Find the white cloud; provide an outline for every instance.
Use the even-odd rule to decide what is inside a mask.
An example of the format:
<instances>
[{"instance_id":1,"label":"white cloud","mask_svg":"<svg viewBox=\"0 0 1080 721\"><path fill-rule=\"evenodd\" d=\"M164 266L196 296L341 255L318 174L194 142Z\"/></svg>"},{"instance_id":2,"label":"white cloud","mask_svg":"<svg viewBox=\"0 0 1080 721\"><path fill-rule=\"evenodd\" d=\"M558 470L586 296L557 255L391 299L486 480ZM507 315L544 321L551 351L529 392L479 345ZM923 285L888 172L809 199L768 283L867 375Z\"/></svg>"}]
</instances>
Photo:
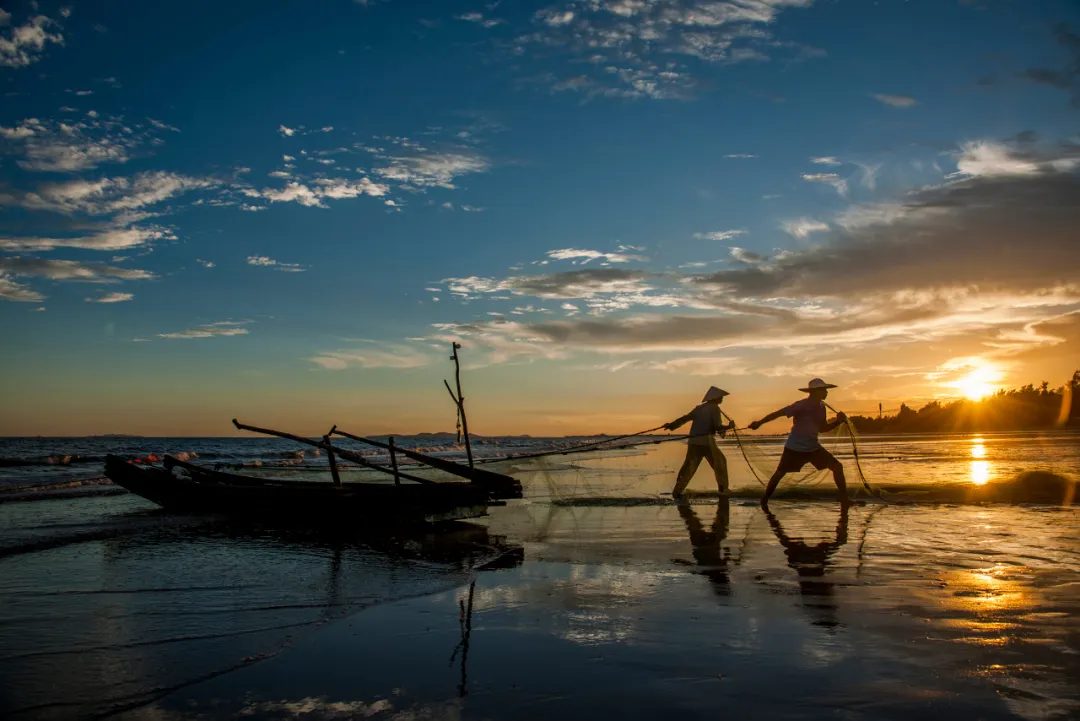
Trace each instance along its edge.
<instances>
[{"instance_id":1,"label":"white cloud","mask_svg":"<svg viewBox=\"0 0 1080 721\"><path fill-rule=\"evenodd\" d=\"M720 241L725 241L739 236L746 235L748 231L740 229L732 229L734 230L714 231L702 233L695 233L693 237L697 239L702 239Z\"/></svg>"},{"instance_id":2,"label":"white cloud","mask_svg":"<svg viewBox=\"0 0 1080 721\"><path fill-rule=\"evenodd\" d=\"M4 273L0 271L0 300L16 302L29 302L38 303L44 301L46 296L38 292L33 290L28 286L16 282Z\"/></svg>"},{"instance_id":3,"label":"white cloud","mask_svg":"<svg viewBox=\"0 0 1080 721\"><path fill-rule=\"evenodd\" d=\"M247 264L262 267L272 267L276 270L284 272L304 272L309 269L309 266L304 266L300 264L290 263L283 263L265 256L247 256Z\"/></svg>"},{"instance_id":4,"label":"white cloud","mask_svg":"<svg viewBox=\"0 0 1080 721\"><path fill-rule=\"evenodd\" d=\"M728 154L723 156L724 158L731 159L754 159L758 157L757 155L753 154L743 154Z\"/></svg>"},{"instance_id":5,"label":"white cloud","mask_svg":"<svg viewBox=\"0 0 1080 721\"><path fill-rule=\"evenodd\" d=\"M457 16L457 19L477 24L489 29L504 23L504 21L500 19L485 18L482 13L476 12L472 12Z\"/></svg>"},{"instance_id":6,"label":"white cloud","mask_svg":"<svg viewBox=\"0 0 1080 721\"><path fill-rule=\"evenodd\" d=\"M730 250L730 255L732 259L750 265L757 265L765 263L768 259L767 257L758 253L738 247L732 247Z\"/></svg>"},{"instance_id":7,"label":"white cloud","mask_svg":"<svg viewBox=\"0 0 1080 721\"><path fill-rule=\"evenodd\" d=\"M346 349L322 352L309 360L327 370L343 370L353 366L366 369L377 368L388 368L401 369L422 367L431 364L434 360L432 356L409 346L392 344L377 344L376 348L362 348Z\"/></svg>"},{"instance_id":8,"label":"white cloud","mask_svg":"<svg viewBox=\"0 0 1080 721\"><path fill-rule=\"evenodd\" d=\"M846 197L848 190L847 181L843 179L836 173L823 173L805 174L801 176L804 181L825 184L832 186L841 197Z\"/></svg>"},{"instance_id":9,"label":"white cloud","mask_svg":"<svg viewBox=\"0 0 1080 721\"><path fill-rule=\"evenodd\" d=\"M872 97L884 104L898 108L909 108L918 104L918 101L911 97L899 95L885 94L873 94Z\"/></svg>"},{"instance_id":10,"label":"white cloud","mask_svg":"<svg viewBox=\"0 0 1080 721\"><path fill-rule=\"evenodd\" d=\"M464 212L482 212L486 209L479 207L468 205L462 205L461 208Z\"/></svg>"},{"instance_id":11,"label":"white cloud","mask_svg":"<svg viewBox=\"0 0 1080 721\"><path fill-rule=\"evenodd\" d=\"M819 157L811 158L810 162L815 164L833 166L837 166L842 164L842 162L836 158L831 156L826 156L824 157Z\"/></svg>"},{"instance_id":12,"label":"white cloud","mask_svg":"<svg viewBox=\"0 0 1080 721\"><path fill-rule=\"evenodd\" d=\"M456 186L452 183L456 177L467 174L487 172L491 166L489 160L483 156L472 151L462 151L420 154L415 156L391 157L389 166L374 169L375 173L384 178L420 188L439 187L452 189Z\"/></svg>"},{"instance_id":13,"label":"white cloud","mask_svg":"<svg viewBox=\"0 0 1080 721\"><path fill-rule=\"evenodd\" d=\"M808 218L802 218L793 220L785 221L780 225L784 231L796 238L803 239L807 238L811 233L829 230L829 226L822 222Z\"/></svg>"},{"instance_id":14,"label":"white cloud","mask_svg":"<svg viewBox=\"0 0 1080 721\"><path fill-rule=\"evenodd\" d=\"M126 228L111 228L90 236L62 238L34 237L6 238L0 237L0 249L7 251L47 251L61 247L76 248L101 251L115 251L139 246L154 240L175 237L161 229L128 227Z\"/></svg>"},{"instance_id":15,"label":"white cloud","mask_svg":"<svg viewBox=\"0 0 1080 721\"><path fill-rule=\"evenodd\" d=\"M114 292L97 298L85 298L85 302L100 303L111 303L126 302L131 300L135 297L132 293Z\"/></svg>"},{"instance_id":16,"label":"white cloud","mask_svg":"<svg viewBox=\"0 0 1080 721\"><path fill-rule=\"evenodd\" d=\"M64 45L64 38L60 33L51 31L58 26L56 22L42 15L30 17L24 25L9 28L0 35L0 66L11 67L24 67L38 61L49 43ZM11 15L4 11L1 25L7 25L10 21Z\"/></svg>"},{"instance_id":17,"label":"white cloud","mask_svg":"<svg viewBox=\"0 0 1080 721\"><path fill-rule=\"evenodd\" d=\"M136 280L153 279L155 275L148 271L137 269L120 268L99 263L84 262L69 260L48 260L16 256L0 258L0 273L16 276L40 277L58 281L100 282L105 283L121 280Z\"/></svg>"},{"instance_id":18,"label":"white cloud","mask_svg":"<svg viewBox=\"0 0 1080 721\"><path fill-rule=\"evenodd\" d=\"M160 143L144 125L125 123L122 116L92 117L72 123L28 117L13 127L0 127L0 135L13 142L13 149L24 157L16 162L22 169L38 172L70 172L91 169L107 163L124 163L133 158L142 145Z\"/></svg>"},{"instance_id":19,"label":"white cloud","mask_svg":"<svg viewBox=\"0 0 1080 721\"><path fill-rule=\"evenodd\" d=\"M575 264L583 265L593 260L599 259L607 263L625 263L635 261L647 261L648 259L642 256L619 253L608 253L594 250L580 249L560 249L547 251L547 256L553 260L576 260Z\"/></svg>"},{"instance_id":20,"label":"white cloud","mask_svg":"<svg viewBox=\"0 0 1080 721\"><path fill-rule=\"evenodd\" d=\"M282 124L280 125L278 130L281 135L285 137L292 137L297 131L298 129L290 128Z\"/></svg>"},{"instance_id":21,"label":"white cloud","mask_svg":"<svg viewBox=\"0 0 1080 721\"><path fill-rule=\"evenodd\" d=\"M206 268L214 268L216 265L216 263L198 258L196 258L196 262Z\"/></svg>"},{"instance_id":22,"label":"white cloud","mask_svg":"<svg viewBox=\"0 0 1080 721\"><path fill-rule=\"evenodd\" d=\"M1012 148L1004 144L991 141L976 141L963 144L957 162L958 174L973 177L1027 176L1035 175L1045 170L1067 170L1076 165L1077 158L1066 158L1047 162L1023 157Z\"/></svg>"},{"instance_id":23,"label":"white cloud","mask_svg":"<svg viewBox=\"0 0 1080 721\"><path fill-rule=\"evenodd\" d=\"M189 339L219 337L227 337L245 335L249 333L248 329L240 326L246 325L249 321L222 321L176 332L158 334L158 337L165 339Z\"/></svg>"}]
</instances>

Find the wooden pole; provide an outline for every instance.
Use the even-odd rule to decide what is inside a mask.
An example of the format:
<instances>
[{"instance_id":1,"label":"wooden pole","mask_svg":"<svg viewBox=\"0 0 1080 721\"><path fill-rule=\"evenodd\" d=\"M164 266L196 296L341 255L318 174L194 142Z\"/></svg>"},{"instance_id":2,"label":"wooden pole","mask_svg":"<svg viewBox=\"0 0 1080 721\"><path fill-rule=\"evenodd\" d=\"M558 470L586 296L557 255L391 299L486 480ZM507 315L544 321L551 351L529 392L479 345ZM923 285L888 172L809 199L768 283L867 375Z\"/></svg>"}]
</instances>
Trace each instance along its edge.
<instances>
[{"instance_id":1,"label":"wooden pole","mask_svg":"<svg viewBox=\"0 0 1080 721\"><path fill-rule=\"evenodd\" d=\"M394 475L395 485L400 485L400 481L397 462L395 445L393 436L389 436L388 440L389 454Z\"/></svg>"},{"instance_id":2,"label":"wooden pole","mask_svg":"<svg viewBox=\"0 0 1080 721\"><path fill-rule=\"evenodd\" d=\"M458 354L458 350L462 347L458 342L452 342L453 354L451 358L455 363L455 373L457 392L457 401L464 438L468 462L470 469L474 464L467 421L465 410L461 384L460 364Z\"/></svg>"},{"instance_id":3,"label":"wooden pole","mask_svg":"<svg viewBox=\"0 0 1080 721\"><path fill-rule=\"evenodd\" d=\"M334 451L330 439L330 435L335 430L332 428L329 433L323 436L324 441L326 445L327 455L332 476L335 486L340 487L342 485L338 470Z\"/></svg>"}]
</instances>

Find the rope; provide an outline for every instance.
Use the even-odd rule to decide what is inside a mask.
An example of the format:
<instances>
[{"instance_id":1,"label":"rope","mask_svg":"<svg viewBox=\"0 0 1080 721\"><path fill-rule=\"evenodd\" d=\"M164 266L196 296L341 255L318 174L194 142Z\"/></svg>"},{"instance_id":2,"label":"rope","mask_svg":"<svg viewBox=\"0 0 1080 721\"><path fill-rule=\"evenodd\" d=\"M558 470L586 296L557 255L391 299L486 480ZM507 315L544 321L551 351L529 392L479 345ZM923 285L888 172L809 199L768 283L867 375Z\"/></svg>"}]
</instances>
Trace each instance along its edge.
<instances>
[{"instance_id":1,"label":"rope","mask_svg":"<svg viewBox=\"0 0 1080 721\"><path fill-rule=\"evenodd\" d=\"M732 427L732 431L743 458L755 479L760 485L765 486L765 482L759 477L756 470L751 463L738 433L738 429ZM735 421L723 411L720 411L721 415L734 425Z\"/></svg>"},{"instance_id":2,"label":"rope","mask_svg":"<svg viewBox=\"0 0 1080 721\"><path fill-rule=\"evenodd\" d=\"M881 494L873 489L869 483L861 466L854 426L849 419L845 416L845 425L847 428L852 446L854 459L860 478L867 492L880 498ZM835 414L840 413L823 401L824 406Z\"/></svg>"}]
</instances>

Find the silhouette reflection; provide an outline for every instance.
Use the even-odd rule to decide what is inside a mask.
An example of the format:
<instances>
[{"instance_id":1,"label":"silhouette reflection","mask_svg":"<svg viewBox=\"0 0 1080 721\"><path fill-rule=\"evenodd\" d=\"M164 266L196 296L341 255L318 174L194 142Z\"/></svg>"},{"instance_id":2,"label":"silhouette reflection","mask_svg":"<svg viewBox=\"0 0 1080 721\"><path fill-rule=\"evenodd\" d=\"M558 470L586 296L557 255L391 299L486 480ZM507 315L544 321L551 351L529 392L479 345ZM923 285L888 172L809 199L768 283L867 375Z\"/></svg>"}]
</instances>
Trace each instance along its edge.
<instances>
[{"instance_id":1,"label":"silhouette reflection","mask_svg":"<svg viewBox=\"0 0 1080 721\"><path fill-rule=\"evenodd\" d=\"M848 507L842 506L833 541L824 541L814 544L808 544L801 538L788 536L778 518L770 510L765 510L765 514L773 531L783 547L789 566L797 573L802 605L808 612L814 625L830 628L840 625L836 617L837 607L834 596L834 583L827 578L827 570L834 555L848 541Z\"/></svg>"},{"instance_id":2,"label":"silhouette reflection","mask_svg":"<svg viewBox=\"0 0 1080 721\"><path fill-rule=\"evenodd\" d=\"M706 528L693 507L688 504L679 504L678 510L686 525L692 548L692 554L696 563L701 568L698 572L708 578L715 594L724 597L730 595L730 586L728 565L732 562L730 549L723 547L723 542L728 535L730 522L730 503L726 497L720 497L711 527Z\"/></svg>"}]
</instances>

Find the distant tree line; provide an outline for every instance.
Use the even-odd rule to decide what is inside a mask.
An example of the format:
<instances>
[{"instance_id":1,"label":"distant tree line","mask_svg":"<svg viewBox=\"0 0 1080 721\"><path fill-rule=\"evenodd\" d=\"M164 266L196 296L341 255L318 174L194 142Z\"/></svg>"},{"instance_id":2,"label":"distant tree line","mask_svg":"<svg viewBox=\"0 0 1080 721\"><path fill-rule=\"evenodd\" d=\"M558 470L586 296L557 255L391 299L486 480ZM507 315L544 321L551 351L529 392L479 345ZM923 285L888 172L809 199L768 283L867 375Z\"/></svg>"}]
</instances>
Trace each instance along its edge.
<instances>
[{"instance_id":1,"label":"distant tree line","mask_svg":"<svg viewBox=\"0 0 1080 721\"><path fill-rule=\"evenodd\" d=\"M903 403L896 415L880 417L849 416L859 433L950 432L970 432L1049 429L1062 426L1080 429L1080 370L1076 370L1068 384L1052 390L1046 380L1037 387L1032 384L1008 391L1001 390L978 401L964 399L944 403L934 400L916 411Z\"/></svg>"}]
</instances>

